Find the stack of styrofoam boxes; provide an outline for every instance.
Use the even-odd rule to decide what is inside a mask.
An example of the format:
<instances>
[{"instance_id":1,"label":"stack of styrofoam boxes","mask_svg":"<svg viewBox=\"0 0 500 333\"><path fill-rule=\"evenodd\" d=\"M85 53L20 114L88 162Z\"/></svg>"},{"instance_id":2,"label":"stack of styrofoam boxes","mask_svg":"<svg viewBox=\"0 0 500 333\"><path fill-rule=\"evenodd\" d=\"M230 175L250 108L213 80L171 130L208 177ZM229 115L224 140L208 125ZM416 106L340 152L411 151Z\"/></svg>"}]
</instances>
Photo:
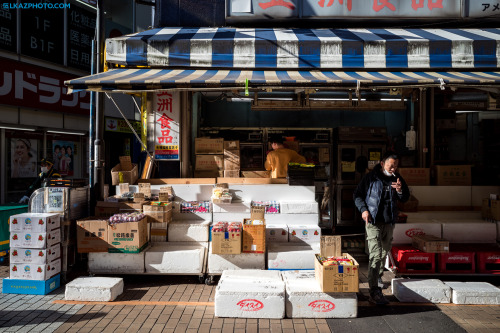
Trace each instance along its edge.
<instances>
[{"instance_id":1,"label":"stack of styrofoam boxes","mask_svg":"<svg viewBox=\"0 0 500 333\"><path fill-rule=\"evenodd\" d=\"M318 204L311 198L304 198L304 201L298 201L280 200L280 219L275 219L274 215L270 215L269 221L274 219L282 221L288 221L287 224L274 224L268 223L267 227L268 245L268 269L288 270L292 269L309 270L314 269L314 262L315 258L314 254L319 252L319 248L321 233L321 229L318 225ZM283 236L285 230L287 230L287 240ZM273 232L277 239L273 240ZM281 237L276 237L279 233Z\"/></svg>"},{"instance_id":2,"label":"stack of styrofoam boxes","mask_svg":"<svg viewBox=\"0 0 500 333\"><path fill-rule=\"evenodd\" d=\"M10 279L4 279L3 284L3 293L46 294L59 287L60 283L61 259L61 243L60 215L51 213L26 213L10 216Z\"/></svg>"},{"instance_id":3,"label":"stack of styrofoam boxes","mask_svg":"<svg viewBox=\"0 0 500 333\"><path fill-rule=\"evenodd\" d=\"M240 178L240 150L239 141L224 141L224 178Z\"/></svg>"},{"instance_id":4,"label":"stack of styrofoam boxes","mask_svg":"<svg viewBox=\"0 0 500 333\"><path fill-rule=\"evenodd\" d=\"M224 161L224 140L221 138L214 139L210 138L196 138L195 141L195 167L194 178L210 178L223 177Z\"/></svg>"},{"instance_id":5,"label":"stack of styrofoam boxes","mask_svg":"<svg viewBox=\"0 0 500 333\"><path fill-rule=\"evenodd\" d=\"M216 275L222 274L223 271L228 270L251 269L265 269L265 253L251 252L253 253L227 254L212 254L212 247L210 246L208 258L208 265L207 270L209 274ZM213 217L214 223L219 222L243 222L243 219L250 218L251 214L250 202L235 202L233 197L233 200L231 204L213 204ZM231 190L234 185L230 185Z\"/></svg>"},{"instance_id":6,"label":"stack of styrofoam boxes","mask_svg":"<svg viewBox=\"0 0 500 333\"><path fill-rule=\"evenodd\" d=\"M173 189L178 200L173 202L173 219L168 225L167 242L154 242L151 247L145 252L145 267L146 273L155 274L174 274L201 275L205 273L205 262L208 245L209 231L209 227L212 220L211 204L210 201L212 185L174 185Z\"/></svg>"}]
</instances>

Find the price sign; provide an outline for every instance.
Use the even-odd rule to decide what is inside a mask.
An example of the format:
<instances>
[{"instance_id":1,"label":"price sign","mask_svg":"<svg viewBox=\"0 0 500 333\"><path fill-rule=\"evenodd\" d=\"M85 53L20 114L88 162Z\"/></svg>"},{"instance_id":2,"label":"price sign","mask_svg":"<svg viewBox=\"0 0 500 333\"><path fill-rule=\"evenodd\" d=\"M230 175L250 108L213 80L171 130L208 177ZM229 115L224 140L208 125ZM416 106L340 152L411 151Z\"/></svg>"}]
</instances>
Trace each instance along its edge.
<instances>
[{"instance_id":1,"label":"price sign","mask_svg":"<svg viewBox=\"0 0 500 333\"><path fill-rule=\"evenodd\" d=\"M150 198L151 196L151 184L147 183L139 183L138 185L139 193L143 193L146 198Z\"/></svg>"},{"instance_id":2,"label":"price sign","mask_svg":"<svg viewBox=\"0 0 500 333\"><path fill-rule=\"evenodd\" d=\"M127 183L121 183L119 184L120 194L122 195L127 192L129 192L129 184Z\"/></svg>"}]
</instances>

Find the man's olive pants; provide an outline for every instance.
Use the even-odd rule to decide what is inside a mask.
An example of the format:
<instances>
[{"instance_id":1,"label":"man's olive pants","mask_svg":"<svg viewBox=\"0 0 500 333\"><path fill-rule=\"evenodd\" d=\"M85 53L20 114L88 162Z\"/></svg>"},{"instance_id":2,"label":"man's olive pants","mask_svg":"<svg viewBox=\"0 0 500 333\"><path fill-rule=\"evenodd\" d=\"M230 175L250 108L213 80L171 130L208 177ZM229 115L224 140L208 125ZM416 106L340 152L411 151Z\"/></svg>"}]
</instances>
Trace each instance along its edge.
<instances>
[{"instance_id":1,"label":"man's olive pants","mask_svg":"<svg viewBox=\"0 0 500 333\"><path fill-rule=\"evenodd\" d=\"M368 280L370 291L372 291L378 288L378 278L382 276L386 257L391 248L393 236L394 225L390 224L378 223L374 224L368 223L365 225L369 256Z\"/></svg>"}]
</instances>

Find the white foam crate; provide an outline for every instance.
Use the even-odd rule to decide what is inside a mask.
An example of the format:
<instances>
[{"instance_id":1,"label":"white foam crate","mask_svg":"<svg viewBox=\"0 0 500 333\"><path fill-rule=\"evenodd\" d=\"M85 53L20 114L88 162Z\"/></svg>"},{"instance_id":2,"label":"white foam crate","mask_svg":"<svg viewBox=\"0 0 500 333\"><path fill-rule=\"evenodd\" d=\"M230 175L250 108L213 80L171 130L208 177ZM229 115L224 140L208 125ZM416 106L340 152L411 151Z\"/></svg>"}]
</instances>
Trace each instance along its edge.
<instances>
[{"instance_id":1,"label":"white foam crate","mask_svg":"<svg viewBox=\"0 0 500 333\"><path fill-rule=\"evenodd\" d=\"M151 247L145 252L145 269L146 273L171 274L201 274L205 272L204 264L208 243L204 242L165 242L161 243L152 243Z\"/></svg>"},{"instance_id":2,"label":"white foam crate","mask_svg":"<svg viewBox=\"0 0 500 333\"><path fill-rule=\"evenodd\" d=\"M144 251L140 253L117 253L95 252L88 253L88 265L90 273L115 274L139 274L145 272L144 263L145 265L145 253Z\"/></svg>"},{"instance_id":3,"label":"white foam crate","mask_svg":"<svg viewBox=\"0 0 500 333\"><path fill-rule=\"evenodd\" d=\"M190 242L194 241L199 242L208 242L209 238L209 227L211 222L204 220L174 220L168 224L168 229L167 238L169 242Z\"/></svg>"},{"instance_id":4,"label":"white foam crate","mask_svg":"<svg viewBox=\"0 0 500 333\"><path fill-rule=\"evenodd\" d=\"M254 269L265 269L265 253L252 253L230 254L213 254L211 246L210 247L208 256L207 271L210 274L218 275L227 270Z\"/></svg>"},{"instance_id":5,"label":"white foam crate","mask_svg":"<svg viewBox=\"0 0 500 333\"><path fill-rule=\"evenodd\" d=\"M268 254L267 256L268 268L270 270L287 270L291 269L295 270L306 269L314 269L315 254L320 252L320 244L318 243L309 244L287 243L270 243L267 250Z\"/></svg>"},{"instance_id":6,"label":"white foam crate","mask_svg":"<svg viewBox=\"0 0 500 333\"><path fill-rule=\"evenodd\" d=\"M392 291L394 295L400 302L421 303L451 303L451 288L439 280L435 279L392 279Z\"/></svg>"},{"instance_id":7,"label":"white foam crate","mask_svg":"<svg viewBox=\"0 0 500 333\"><path fill-rule=\"evenodd\" d=\"M120 295L123 293L124 283L122 278L100 277L80 277L66 284L65 291L65 300L80 301L94 301L107 302L115 300Z\"/></svg>"}]
</instances>

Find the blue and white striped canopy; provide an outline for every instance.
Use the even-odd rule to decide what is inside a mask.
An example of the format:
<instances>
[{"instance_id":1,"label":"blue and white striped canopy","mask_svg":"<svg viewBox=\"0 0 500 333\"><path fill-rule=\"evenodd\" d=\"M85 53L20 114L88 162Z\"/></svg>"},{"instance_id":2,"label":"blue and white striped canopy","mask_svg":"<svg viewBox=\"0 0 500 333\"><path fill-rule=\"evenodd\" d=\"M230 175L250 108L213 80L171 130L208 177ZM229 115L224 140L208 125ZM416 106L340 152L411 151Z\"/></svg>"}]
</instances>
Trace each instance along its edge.
<instances>
[{"instance_id":1,"label":"blue and white striped canopy","mask_svg":"<svg viewBox=\"0 0 500 333\"><path fill-rule=\"evenodd\" d=\"M454 69L491 69L500 67L500 29L301 29L262 28L159 28L139 33L106 40L106 59L109 63L126 66L146 66L155 68L232 69L271 69L275 70L308 69L334 70L379 69L403 70Z\"/></svg>"},{"instance_id":2,"label":"blue and white striped canopy","mask_svg":"<svg viewBox=\"0 0 500 333\"><path fill-rule=\"evenodd\" d=\"M269 70L263 71L255 70L175 69L127 69L123 68L80 78L64 82L73 90L79 90L110 91L114 90L131 91L141 91L180 88L198 89L213 88L243 88L247 83L249 88L269 87L269 86L282 88L291 87L344 87L367 88L385 86L389 87L400 86L416 87L423 86L458 86L467 85L471 86L500 85L500 71L476 72L447 71L443 72L423 71L416 72L410 71L401 72L393 71L349 71L285 70Z\"/></svg>"}]
</instances>

